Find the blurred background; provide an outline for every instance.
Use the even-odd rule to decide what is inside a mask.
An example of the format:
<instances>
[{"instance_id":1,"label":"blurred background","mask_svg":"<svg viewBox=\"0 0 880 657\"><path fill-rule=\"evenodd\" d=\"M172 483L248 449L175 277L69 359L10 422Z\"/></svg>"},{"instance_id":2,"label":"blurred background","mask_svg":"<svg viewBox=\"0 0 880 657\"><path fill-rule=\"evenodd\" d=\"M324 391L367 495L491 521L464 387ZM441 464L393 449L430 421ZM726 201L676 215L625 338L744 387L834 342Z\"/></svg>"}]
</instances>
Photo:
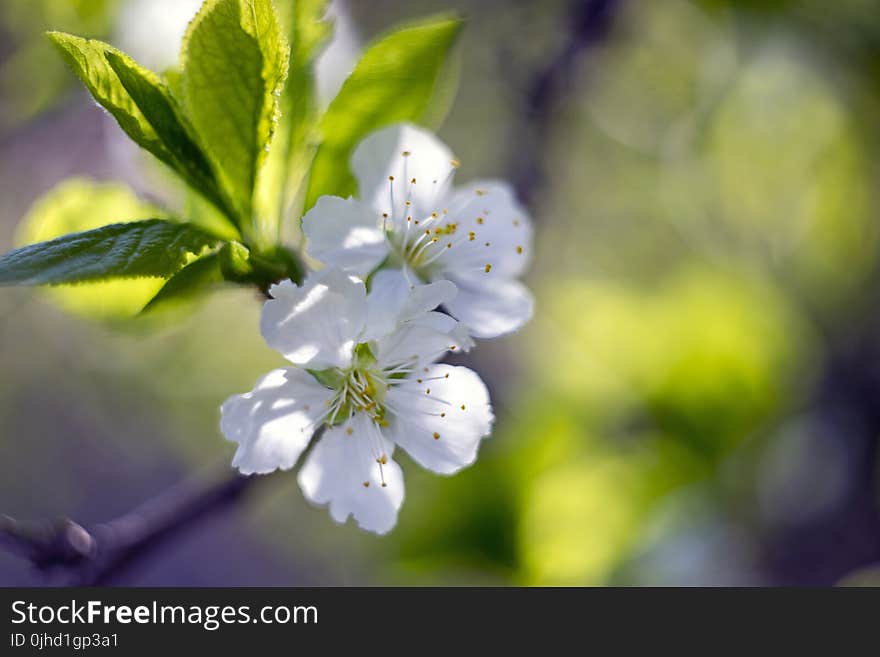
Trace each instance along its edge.
<instances>
[{"instance_id":1,"label":"blurred background","mask_svg":"<svg viewBox=\"0 0 880 657\"><path fill-rule=\"evenodd\" d=\"M532 209L538 243L529 281L538 299L535 319L521 334L483 345L464 361L480 371L492 390L499 422L475 466L450 479L427 474L402 455L408 488L396 531L381 538L339 525L303 500L293 473L276 473L231 509L211 515L119 572L110 583L138 585L598 585L880 585L880 197L880 2L873 0L587 0L589 19L601 22L583 29L584 2L565 0L379 0L334 4L338 33L318 65L322 96L330 99L368 40L400 21L456 8L469 20L460 46L460 89L440 134L462 161L458 180L490 176L513 178ZM144 281L56 290L0 288L0 511L26 521L68 516L87 526L114 518L196 472L228 462L235 448L218 432L219 404L230 394L249 390L260 374L282 363L258 336L259 301L249 290L218 292L184 320L123 320L157 285ZM0 5L0 249L115 220L181 209L181 190L93 103L41 34L48 28L107 39L156 70L173 65L185 25L200 3L194 0L4 0ZM0 551L0 585L64 584L64 573L38 573L25 561Z\"/></svg>"}]
</instances>

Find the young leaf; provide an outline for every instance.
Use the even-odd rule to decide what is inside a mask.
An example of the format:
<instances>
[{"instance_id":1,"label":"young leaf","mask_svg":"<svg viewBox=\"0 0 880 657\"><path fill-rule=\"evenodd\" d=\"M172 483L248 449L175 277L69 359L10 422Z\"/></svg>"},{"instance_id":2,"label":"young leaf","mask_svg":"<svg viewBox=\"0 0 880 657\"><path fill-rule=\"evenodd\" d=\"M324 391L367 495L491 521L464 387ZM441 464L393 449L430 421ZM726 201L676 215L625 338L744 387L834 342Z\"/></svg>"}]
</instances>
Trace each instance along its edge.
<instances>
[{"instance_id":1,"label":"young leaf","mask_svg":"<svg viewBox=\"0 0 880 657\"><path fill-rule=\"evenodd\" d=\"M122 218L134 220L149 217L164 217L162 209L140 199L131 189L120 183L95 181L83 178L70 178L59 184L36 201L19 224L15 238L15 246L21 246L43 242L68 234L97 228L118 221ZM137 314L148 300L154 296L165 282L161 278L130 278L51 286L41 289L41 294L66 311L90 319L113 321L129 319Z\"/></svg>"},{"instance_id":2,"label":"young leaf","mask_svg":"<svg viewBox=\"0 0 880 657\"><path fill-rule=\"evenodd\" d=\"M207 0L189 26L183 43L179 84L186 113L207 151L223 185L243 225L251 221L253 196L257 173L268 149L278 112L278 93L286 76L289 51L270 0Z\"/></svg>"},{"instance_id":3,"label":"young leaf","mask_svg":"<svg viewBox=\"0 0 880 657\"><path fill-rule=\"evenodd\" d=\"M327 194L346 196L355 191L355 182L349 170L349 158L356 145L368 134L388 124L401 121L418 121L430 110L434 93L443 79L444 65L462 25L460 19L450 18L435 19L399 29L382 38L369 47L320 121L320 132L323 140L312 165L305 208L310 208L319 196Z\"/></svg>"},{"instance_id":4,"label":"young leaf","mask_svg":"<svg viewBox=\"0 0 880 657\"><path fill-rule=\"evenodd\" d=\"M166 85L157 74L140 66L129 57L109 48L105 53L106 59L124 87L174 158L173 167L189 185L212 203L234 222L235 217L220 190L211 166L203 152L191 136L192 129L185 126L180 110Z\"/></svg>"},{"instance_id":5,"label":"young leaf","mask_svg":"<svg viewBox=\"0 0 880 657\"><path fill-rule=\"evenodd\" d=\"M324 18L328 10L329 0L299 0L279 5L280 19L286 30L291 51L287 81L280 99L281 115L271 151L258 179L258 214L267 222L275 222L275 226L266 226L265 231L279 231L281 222L296 199L314 153L316 141L315 137L318 109L315 93L314 62L332 31L332 24Z\"/></svg>"},{"instance_id":6,"label":"young leaf","mask_svg":"<svg viewBox=\"0 0 880 657\"><path fill-rule=\"evenodd\" d=\"M141 314L146 314L161 309L169 308L194 299L211 289L223 283L224 279L220 266L220 260L217 253L211 253L195 260L173 275L150 301L141 309Z\"/></svg>"},{"instance_id":7,"label":"young leaf","mask_svg":"<svg viewBox=\"0 0 880 657\"><path fill-rule=\"evenodd\" d=\"M219 190L211 166L182 123L173 98L165 85L156 74L140 66L128 56L105 43L95 40L90 40L59 32L48 32L49 37L96 100L114 116L120 126L135 142L174 170L192 187L234 220L234 216Z\"/></svg>"},{"instance_id":8,"label":"young leaf","mask_svg":"<svg viewBox=\"0 0 880 657\"><path fill-rule=\"evenodd\" d=\"M159 219L105 225L96 229L67 235L48 241L19 248L0 257L0 285L36 285L70 283L116 278L169 277L182 268L192 256L217 243L216 238L190 225Z\"/></svg>"},{"instance_id":9,"label":"young leaf","mask_svg":"<svg viewBox=\"0 0 880 657\"><path fill-rule=\"evenodd\" d=\"M82 81L96 101L104 107L116 119L120 126L136 143L150 152L169 166L173 166L174 159L152 126L122 84L104 56L105 52L115 50L110 46L100 41L90 40L59 32L48 32L47 35L57 47L72 69Z\"/></svg>"}]
</instances>

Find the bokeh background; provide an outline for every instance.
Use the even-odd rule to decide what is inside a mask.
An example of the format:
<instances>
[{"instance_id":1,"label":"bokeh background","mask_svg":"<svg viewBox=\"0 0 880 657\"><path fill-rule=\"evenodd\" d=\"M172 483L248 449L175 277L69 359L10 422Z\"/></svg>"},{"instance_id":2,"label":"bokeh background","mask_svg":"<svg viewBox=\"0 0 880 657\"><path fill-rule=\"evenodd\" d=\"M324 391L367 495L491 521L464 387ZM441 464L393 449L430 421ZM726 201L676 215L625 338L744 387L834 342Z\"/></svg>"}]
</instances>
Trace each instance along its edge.
<instances>
[{"instance_id":1,"label":"bokeh background","mask_svg":"<svg viewBox=\"0 0 880 657\"><path fill-rule=\"evenodd\" d=\"M529 279L538 301L534 321L517 336L483 344L466 362L480 371L491 387L499 421L475 466L450 479L425 473L403 456L408 495L396 531L382 539L335 523L303 500L292 472L272 475L239 504L193 525L118 574L111 583L139 585L446 585L787 585L880 584L880 197L880 4L874 0L624 0L603 3L608 29L589 34L589 46L573 54L552 103L537 113L530 103L541 74L569 43L580 3L563 0L361 0L334 3L338 34L318 66L322 94L329 99L367 41L397 22L455 8L469 19L460 48L460 89L440 133L462 159L459 177L512 176L527 193L537 227L536 257ZM195 473L228 462L234 450L218 430L218 406L229 394L248 390L262 373L281 363L257 333L260 302L247 290L224 291L173 319L118 320L119 309L138 304L137 290L107 286L91 291L0 289L0 512L28 521L68 515L85 525L109 520ZM4 0L0 5L0 248L70 229L182 207L180 189L96 107L41 34L51 28L107 39L158 70L173 64L184 25L200 3L194 0ZM64 584L64 572L37 572L22 560L0 551L0 585Z\"/></svg>"}]
</instances>

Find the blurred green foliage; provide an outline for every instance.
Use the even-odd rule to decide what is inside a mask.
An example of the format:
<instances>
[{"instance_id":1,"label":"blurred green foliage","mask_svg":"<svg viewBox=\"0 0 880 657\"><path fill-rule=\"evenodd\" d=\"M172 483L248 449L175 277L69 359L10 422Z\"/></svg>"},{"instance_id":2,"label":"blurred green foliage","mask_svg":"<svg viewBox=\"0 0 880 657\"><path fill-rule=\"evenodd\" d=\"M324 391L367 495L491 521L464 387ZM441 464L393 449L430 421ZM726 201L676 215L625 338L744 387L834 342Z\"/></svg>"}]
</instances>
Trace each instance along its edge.
<instances>
[{"instance_id":1,"label":"blurred green foliage","mask_svg":"<svg viewBox=\"0 0 880 657\"><path fill-rule=\"evenodd\" d=\"M44 35L47 28L69 31L91 37L103 37L110 31L120 0L8 0L0 4L0 23L5 43L2 48L4 55L0 68L0 129L9 129L33 117L56 101L61 93L73 86L68 71Z\"/></svg>"}]
</instances>

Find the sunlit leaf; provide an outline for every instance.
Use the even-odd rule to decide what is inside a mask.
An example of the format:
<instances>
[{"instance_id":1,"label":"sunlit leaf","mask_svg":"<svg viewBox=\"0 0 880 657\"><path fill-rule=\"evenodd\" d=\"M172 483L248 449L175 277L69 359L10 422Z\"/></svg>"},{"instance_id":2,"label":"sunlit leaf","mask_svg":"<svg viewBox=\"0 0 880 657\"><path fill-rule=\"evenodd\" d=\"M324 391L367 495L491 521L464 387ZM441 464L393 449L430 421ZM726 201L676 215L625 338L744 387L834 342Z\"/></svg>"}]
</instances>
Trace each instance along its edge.
<instances>
[{"instance_id":1,"label":"sunlit leaf","mask_svg":"<svg viewBox=\"0 0 880 657\"><path fill-rule=\"evenodd\" d=\"M52 240L22 247L0 256L0 285L38 285L85 282L113 278L166 277L175 273L185 265L189 257L216 243L217 239L190 225L161 219L148 219L140 221L111 224L87 231L65 235Z\"/></svg>"},{"instance_id":2,"label":"sunlit leaf","mask_svg":"<svg viewBox=\"0 0 880 657\"><path fill-rule=\"evenodd\" d=\"M328 0L301 0L293 3L284 3L279 6L280 18L287 32L290 45L290 57L287 80L280 99L281 115L268 157L259 176L256 203L258 216L264 223L263 232L277 234L280 229L279 220L283 220L301 189L316 147L316 127L318 111L315 89L314 62L332 31L332 24L324 18L329 4Z\"/></svg>"},{"instance_id":3,"label":"sunlit leaf","mask_svg":"<svg viewBox=\"0 0 880 657\"><path fill-rule=\"evenodd\" d=\"M163 216L160 209L141 200L126 186L113 183L97 183L87 179L73 178L59 185L37 201L19 225L15 244L24 245L47 241L66 234L87 230L125 219L133 220ZM162 278L132 278L44 287L39 292L69 312L95 319L113 320L131 318L154 296L164 283Z\"/></svg>"},{"instance_id":4,"label":"sunlit leaf","mask_svg":"<svg viewBox=\"0 0 880 657\"><path fill-rule=\"evenodd\" d=\"M315 157L310 177L305 207L310 208L319 196L327 194L346 196L355 191L355 182L349 168L349 159L352 151L365 136L383 126L400 121L420 121L430 109L450 51L463 24L457 18L437 18L401 28L376 41L369 47L327 110L320 123L321 144Z\"/></svg>"},{"instance_id":5,"label":"sunlit leaf","mask_svg":"<svg viewBox=\"0 0 880 657\"><path fill-rule=\"evenodd\" d=\"M246 225L251 221L253 196L258 170L266 155L277 118L279 91L286 75L289 51L270 0L208 0L190 24L183 42L179 83L186 114L200 138L242 223Z\"/></svg>"}]
</instances>

